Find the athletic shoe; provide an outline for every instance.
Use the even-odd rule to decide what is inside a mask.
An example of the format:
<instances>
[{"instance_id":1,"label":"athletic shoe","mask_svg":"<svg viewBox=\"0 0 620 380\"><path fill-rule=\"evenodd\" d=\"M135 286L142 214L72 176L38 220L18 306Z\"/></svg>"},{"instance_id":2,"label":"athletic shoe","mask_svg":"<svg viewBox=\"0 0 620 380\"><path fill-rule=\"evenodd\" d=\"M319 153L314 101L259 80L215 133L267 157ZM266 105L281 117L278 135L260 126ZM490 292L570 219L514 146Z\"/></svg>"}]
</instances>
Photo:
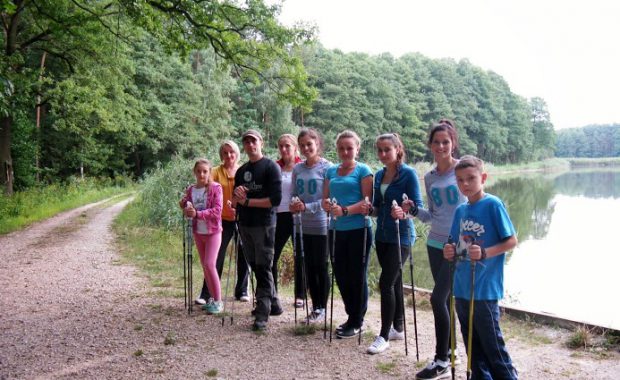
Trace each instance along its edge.
<instances>
[{"instance_id":1,"label":"athletic shoe","mask_svg":"<svg viewBox=\"0 0 620 380\"><path fill-rule=\"evenodd\" d=\"M255 331L263 331L266 329L267 325L267 321L263 321L255 320L252 326L252 330Z\"/></svg>"},{"instance_id":2,"label":"athletic shoe","mask_svg":"<svg viewBox=\"0 0 620 380\"><path fill-rule=\"evenodd\" d=\"M368 347L367 352L370 354L377 354L381 353L385 351L390 347L389 342L388 342L381 336L377 336L372 344Z\"/></svg>"},{"instance_id":3,"label":"athletic shoe","mask_svg":"<svg viewBox=\"0 0 620 380\"><path fill-rule=\"evenodd\" d=\"M304 306L304 300L299 298L297 298L294 303L294 307L297 308L303 308Z\"/></svg>"},{"instance_id":4,"label":"athletic shoe","mask_svg":"<svg viewBox=\"0 0 620 380\"><path fill-rule=\"evenodd\" d=\"M355 337L361 332L361 328L348 327L344 329L336 332L336 337L342 339L354 338Z\"/></svg>"},{"instance_id":5,"label":"athletic shoe","mask_svg":"<svg viewBox=\"0 0 620 380\"><path fill-rule=\"evenodd\" d=\"M391 341L398 340L404 340L405 338L405 336L404 331L400 332L398 331L393 327L391 327L389 333L388 339Z\"/></svg>"},{"instance_id":6,"label":"athletic shoe","mask_svg":"<svg viewBox=\"0 0 620 380\"><path fill-rule=\"evenodd\" d=\"M200 305L204 305L206 304L206 300L202 298L198 298L195 300L195 304Z\"/></svg>"},{"instance_id":7,"label":"athletic shoe","mask_svg":"<svg viewBox=\"0 0 620 380\"><path fill-rule=\"evenodd\" d=\"M240 296L238 300L242 302L248 302L250 301L250 297L247 295L244 295Z\"/></svg>"},{"instance_id":8,"label":"athletic shoe","mask_svg":"<svg viewBox=\"0 0 620 380\"><path fill-rule=\"evenodd\" d=\"M416 374L416 379L425 380L431 380L445 378L450 376L449 370L449 366L443 366L439 365L436 361L433 361L427 365L428 366Z\"/></svg>"},{"instance_id":9,"label":"athletic shoe","mask_svg":"<svg viewBox=\"0 0 620 380\"><path fill-rule=\"evenodd\" d=\"M325 315L325 310L326 309L322 308L321 309L317 309L312 312L307 318L306 320L306 324L322 323L324 320L326 313Z\"/></svg>"},{"instance_id":10,"label":"athletic shoe","mask_svg":"<svg viewBox=\"0 0 620 380\"><path fill-rule=\"evenodd\" d=\"M348 328L348 321L336 327L336 330L335 328L336 333L337 333L347 328Z\"/></svg>"},{"instance_id":11,"label":"athletic shoe","mask_svg":"<svg viewBox=\"0 0 620 380\"><path fill-rule=\"evenodd\" d=\"M207 312L209 314L218 314L222 312L223 310L223 302L221 301L214 301L207 304L203 307Z\"/></svg>"}]
</instances>

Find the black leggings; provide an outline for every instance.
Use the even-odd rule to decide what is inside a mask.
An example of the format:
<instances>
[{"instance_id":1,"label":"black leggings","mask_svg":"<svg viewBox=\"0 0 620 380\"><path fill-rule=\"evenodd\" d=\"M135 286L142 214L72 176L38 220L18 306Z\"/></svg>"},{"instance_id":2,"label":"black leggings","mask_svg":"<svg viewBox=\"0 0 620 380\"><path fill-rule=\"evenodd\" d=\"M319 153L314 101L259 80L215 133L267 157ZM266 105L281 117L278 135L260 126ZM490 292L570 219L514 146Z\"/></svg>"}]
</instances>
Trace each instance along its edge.
<instances>
[{"instance_id":1,"label":"black leggings","mask_svg":"<svg viewBox=\"0 0 620 380\"><path fill-rule=\"evenodd\" d=\"M393 324L396 331L402 331L404 319L403 317L404 309L403 289L401 271L399 266L398 249L398 245L376 241L376 250L379 263L381 267L381 273L379 283L381 295L381 330L380 334L387 342L389 335L390 328ZM407 259L410 251L409 246L401 246L401 258L400 262L401 266Z\"/></svg>"},{"instance_id":2,"label":"black leggings","mask_svg":"<svg viewBox=\"0 0 620 380\"><path fill-rule=\"evenodd\" d=\"M311 235L303 234L303 240L305 271L305 277L314 310L326 308L327 300L330 287L328 271L328 250L326 249L327 237L324 235ZM295 267L301 267L301 250L300 235L296 234L297 249L296 256L296 261L300 261L300 265ZM296 274L296 283L299 276L301 280L302 273Z\"/></svg>"},{"instance_id":3,"label":"black leggings","mask_svg":"<svg viewBox=\"0 0 620 380\"><path fill-rule=\"evenodd\" d=\"M434 316L436 341L436 349L435 360L448 361L448 356L450 333L449 306L450 284L450 263L443 258L443 250L438 248L432 247L427 245L427 249L431 271L435 284L431 297L431 303Z\"/></svg>"},{"instance_id":4,"label":"black leggings","mask_svg":"<svg viewBox=\"0 0 620 380\"><path fill-rule=\"evenodd\" d=\"M369 253L372 242L372 232L370 227L343 231L336 231L336 238L334 258L334 273L348 317L347 323L350 327L359 328L362 326L364 317L367 310L368 296L368 291L367 274ZM366 247L362 244L366 235ZM330 247L332 236L330 233Z\"/></svg>"},{"instance_id":5,"label":"black leggings","mask_svg":"<svg viewBox=\"0 0 620 380\"><path fill-rule=\"evenodd\" d=\"M291 236L293 232L293 223L292 214L289 212L281 212L276 214L276 228L275 232L274 255L272 270L273 279L276 292L278 291L278 282L279 278L278 271L278 262L284 247Z\"/></svg>"}]
</instances>

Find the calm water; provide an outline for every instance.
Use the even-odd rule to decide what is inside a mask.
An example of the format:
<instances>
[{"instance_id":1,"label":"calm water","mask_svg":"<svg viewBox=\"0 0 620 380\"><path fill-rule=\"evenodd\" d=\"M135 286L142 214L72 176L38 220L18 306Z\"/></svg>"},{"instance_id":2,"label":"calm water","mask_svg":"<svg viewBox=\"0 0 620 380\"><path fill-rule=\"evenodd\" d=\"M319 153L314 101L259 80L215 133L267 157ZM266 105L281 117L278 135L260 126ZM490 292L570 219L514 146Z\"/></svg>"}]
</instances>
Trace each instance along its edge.
<instances>
[{"instance_id":1,"label":"calm water","mask_svg":"<svg viewBox=\"0 0 620 380\"><path fill-rule=\"evenodd\" d=\"M620 306L617 293L620 274L620 250L618 246L620 207L620 170L599 170L572 171L559 174L536 175L491 179L486 191L503 198L518 234L519 245L508 258L505 270L505 281L506 295L504 303L535 312L545 312L569 319L612 328L620 329ZM432 288L433 283L428 266L424 241L420 239L414 249L416 286Z\"/></svg>"}]
</instances>

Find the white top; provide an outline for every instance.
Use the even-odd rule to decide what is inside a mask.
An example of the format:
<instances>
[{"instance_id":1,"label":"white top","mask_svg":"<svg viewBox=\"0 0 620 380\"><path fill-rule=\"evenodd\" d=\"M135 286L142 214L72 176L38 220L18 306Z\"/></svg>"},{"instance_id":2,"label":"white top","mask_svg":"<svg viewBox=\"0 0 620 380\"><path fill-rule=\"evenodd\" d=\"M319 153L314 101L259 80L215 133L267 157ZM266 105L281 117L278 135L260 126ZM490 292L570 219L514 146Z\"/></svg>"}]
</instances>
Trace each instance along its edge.
<instances>
[{"instance_id":1,"label":"white top","mask_svg":"<svg viewBox=\"0 0 620 380\"><path fill-rule=\"evenodd\" d=\"M289 212L289 206L291 202L292 186L292 171L287 172L282 170L282 182L281 187L282 193L281 191L282 196L280 204L276 209L277 213L285 212Z\"/></svg>"},{"instance_id":2,"label":"white top","mask_svg":"<svg viewBox=\"0 0 620 380\"><path fill-rule=\"evenodd\" d=\"M192 187L192 192L191 196L193 205L196 211L201 211L206 209L206 198L205 193L206 187L200 188ZM205 220L198 219L196 226L196 233L201 234L208 234L207 224Z\"/></svg>"}]
</instances>

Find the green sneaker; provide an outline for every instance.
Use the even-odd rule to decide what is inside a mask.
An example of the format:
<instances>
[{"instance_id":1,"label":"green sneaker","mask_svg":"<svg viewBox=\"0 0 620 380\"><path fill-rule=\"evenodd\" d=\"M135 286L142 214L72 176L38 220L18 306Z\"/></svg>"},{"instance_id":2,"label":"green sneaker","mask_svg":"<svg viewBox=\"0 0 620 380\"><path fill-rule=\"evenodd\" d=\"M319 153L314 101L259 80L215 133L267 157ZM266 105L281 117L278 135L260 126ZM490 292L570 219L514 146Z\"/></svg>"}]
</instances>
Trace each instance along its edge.
<instances>
[{"instance_id":1,"label":"green sneaker","mask_svg":"<svg viewBox=\"0 0 620 380\"><path fill-rule=\"evenodd\" d=\"M223 302L221 301L211 301L202 307L204 311L205 310L206 310L208 314L218 314L222 312L223 310Z\"/></svg>"}]
</instances>

